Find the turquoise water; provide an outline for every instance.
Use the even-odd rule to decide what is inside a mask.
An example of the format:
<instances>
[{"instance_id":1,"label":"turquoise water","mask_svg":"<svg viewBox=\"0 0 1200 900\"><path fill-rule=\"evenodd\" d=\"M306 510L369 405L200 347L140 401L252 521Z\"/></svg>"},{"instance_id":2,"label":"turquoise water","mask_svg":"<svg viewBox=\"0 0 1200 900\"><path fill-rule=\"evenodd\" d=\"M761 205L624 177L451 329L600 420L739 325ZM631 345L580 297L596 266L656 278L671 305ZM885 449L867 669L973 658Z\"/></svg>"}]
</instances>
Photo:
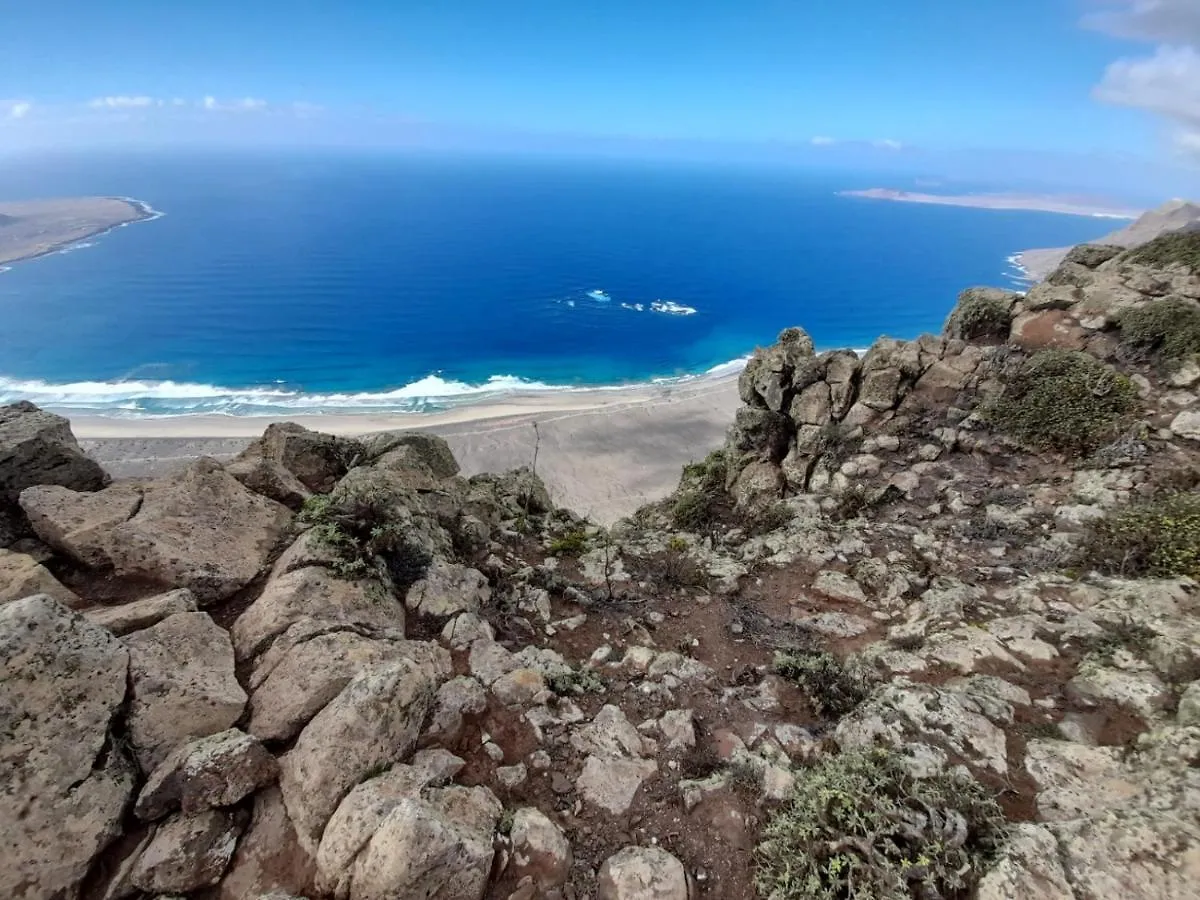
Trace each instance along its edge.
<instances>
[{"instance_id":1,"label":"turquoise water","mask_svg":"<svg viewBox=\"0 0 1200 900\"><path fill-rule=\"evenodd\" d=\"M883 183L881 177L609 163L328 155L64 159L0 166L0 197L99 194L137 197L165 215L119 230L76 250L17 265L0 275L0 403L25 398L50 406L123 415L428 409L512 390L554 390L694 375L740 358L790 324L803 325L821 347L864 347L882 333L905 338L939 328L960 289L971 284L1010 284L1009 255L1023 248L1078 243L1111 231L1113 222L1083 217L890 203L835 196L837 191Z\"/></svg>"}]
</instances>

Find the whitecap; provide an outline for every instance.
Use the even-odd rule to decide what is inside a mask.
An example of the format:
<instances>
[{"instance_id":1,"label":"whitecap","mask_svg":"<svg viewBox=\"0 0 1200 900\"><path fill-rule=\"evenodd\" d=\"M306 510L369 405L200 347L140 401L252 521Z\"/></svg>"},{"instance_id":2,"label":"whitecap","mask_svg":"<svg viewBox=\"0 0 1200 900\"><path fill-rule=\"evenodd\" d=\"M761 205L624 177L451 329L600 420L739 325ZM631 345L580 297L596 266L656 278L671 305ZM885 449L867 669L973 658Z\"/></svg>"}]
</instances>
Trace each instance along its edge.
<instances>
[{"instance_id":1,"label":"whitecap","mask_svg":"<svg viewBox=\"0 0 1200 900\"><path fill-rule=\"evenodd\" d=\"M598 302L609 302L613 299L609 294L602 290L598 289L587 291L587 297Z\"/></svg>"},{"instance_id":2,"label":"whitecap","mask_svg":"<svg viewBox=\"0 0 1200 900\"><path fill-rule=\"evenodd\" d=\"M692 315L697 312L696 308L677 303L672 301L657 300L650 304L650 309L655 312L676 315Z\"/></svg>"}]
</instances>

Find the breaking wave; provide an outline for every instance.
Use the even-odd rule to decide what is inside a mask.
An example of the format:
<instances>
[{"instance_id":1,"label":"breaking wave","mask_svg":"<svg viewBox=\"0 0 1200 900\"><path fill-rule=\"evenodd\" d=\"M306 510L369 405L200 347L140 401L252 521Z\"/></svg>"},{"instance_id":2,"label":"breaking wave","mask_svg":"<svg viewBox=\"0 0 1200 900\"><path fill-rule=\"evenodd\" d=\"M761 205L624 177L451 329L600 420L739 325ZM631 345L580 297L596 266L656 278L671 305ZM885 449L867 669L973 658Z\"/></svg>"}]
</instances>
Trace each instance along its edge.
<instances>
[{"instance_id":1,"label":"breaking wave","mask_svg":"<svg viewBox=\"0 0 1200 900\"><path fill-rule=\"evenodd\" d=\"M125 417L218 414L236 416L377 413L412 413L429 412L490 400L507 395L625 389L637 385L555 385L511 375L496 375L476 384L430 375L392 390L351 392L308 392L282 385L237 388L201 383L153 380L87 381L60 383L0 377L0 405L22 401L73 413ZM745 366L742 358L715 366L701 374L652 379L651 384L684 383L695 379L733 374Z\"/></svg>"}]
</instances>

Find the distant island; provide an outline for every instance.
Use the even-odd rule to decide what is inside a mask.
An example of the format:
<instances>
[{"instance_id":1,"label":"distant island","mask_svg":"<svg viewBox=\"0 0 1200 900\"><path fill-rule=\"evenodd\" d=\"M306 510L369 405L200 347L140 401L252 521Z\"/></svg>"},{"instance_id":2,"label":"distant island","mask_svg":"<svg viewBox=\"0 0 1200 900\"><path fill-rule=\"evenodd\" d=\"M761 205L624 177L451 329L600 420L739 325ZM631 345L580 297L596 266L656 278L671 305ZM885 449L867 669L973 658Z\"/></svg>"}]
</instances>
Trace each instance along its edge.
<instances>
[{"instance_id":1,"label":"distant island","mask_svg":"<svg viewBox=\"0 0 1200 900\"><path fill-rule=\"evenodd\" d=\"M1096 217L1128 219L1135 219L1141 214L1141 210L1113 206L1085 198L1029 194L1001 193L952 195L922 193L883 188L873 188L864 190L850 190L838 192L840 196L900 202L968 207L984 209L1038 211Z\"/></svg>"},{"instance_id":2,"label":"distant island","mask_svg":"<svg viewBox=\"0 0 1200 900\"><path fill-rule=\"evenodd\" d=\"M83 197L32 201L0 202L0 266L48 255L125 225L156 218L160 215L147 204L127 198L103 197Z\"/></svg>"}]
</instances>

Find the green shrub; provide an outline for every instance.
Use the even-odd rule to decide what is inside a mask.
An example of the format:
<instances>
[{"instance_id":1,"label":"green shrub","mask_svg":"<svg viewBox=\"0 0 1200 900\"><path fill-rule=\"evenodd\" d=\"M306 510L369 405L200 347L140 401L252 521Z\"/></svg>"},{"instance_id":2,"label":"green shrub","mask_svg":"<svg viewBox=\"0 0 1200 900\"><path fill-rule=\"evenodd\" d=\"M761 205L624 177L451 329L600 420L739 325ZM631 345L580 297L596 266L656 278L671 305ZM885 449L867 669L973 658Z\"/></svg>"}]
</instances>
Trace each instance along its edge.
<instances>
[{"instance_id":1,"label":"green shrub","mask_svg":"<svg viewBox=\"0 0 1200 900\"><path fill-rule=\"evenodd\" d=\"M763 900L906 900L966 895L997 854L1006 834L1003 813L988 791L973 781L946 774L917 780L885 750L876 749L830 757L799 775L790 803L770 819L757 850L756 888Z\"/></svg>"},{"instance_id":2,"label":"green shrub","mask_svg":"<svg viewBox=\"0 0 1200 900\"><path fill-rule=\"evenodd\" d=\"M1144 658L1151 648L1156 633L1147 626L1131 621L1125 621L1104 628L1101 633L1085 637L1082 642L1086 656L1104 665L1112 665L1116 652L1124 650L1136 656Z\"/></svg>"},{"instance_id":3,"label":"green shrub","mask_svg":"<svg viewBox=\"0 0 1200 900\"><path fill-rule=\"evenodd\" d=\"M587 534L583 529L577 528L564 533L552 540L549 546L549 552L556 556L579 556L587 550Z\"/></svg>"},{"instance_id":4,"label":"green shrub","mask_svg":"<svg viewBox=\"0 0 1200 900\"><path fill-rule=\"evenodd\" d=\"M793 509L783 502L774 502L759 507L743 510L740 516L740 524L749 536L753 537L771 533L787 526L796 517Z\"/></svg>"},{"instance_id":5,"label":"green shrub","mask_svg":"<svg viewBox=\"0 0 1200 900\"><path fill-rule=\"evenodd\" d=\"M1014 295L1006 292L983 289L973 289L963 292L943 329L949 337L966 340L1005 340L1009 336L1013 315L1012 311Z\"/></svg>"},{"instance_id":6,"label":"green shrub","mask_svg":"<svg viewBox=\"0 0 1200 900\"><path fill-rule=\"evenodd\" d=\"M366 577L382 563L398 589L404 590L423 577L432 561L432 556L426 547L411 534L406 524L394 519L391 499L385 492L363 489L338 494L313 496L306 501L300 513L301 521L311 524L313 532L320 541L335 551L338 560L330 567L338 575L349 578Z\"/></svg>"},{"instance_id":7,"label":"green shrub","mask_svg":"<svg viewBox=\"0 0 1200 900\"><path fill-rule=\"evenodd\" d=\"M1133 577L1165 577L1186 576L1200 579L1200 495L1191 492L1169 494L1161 497L1112 509L1104 518L1094 523L1082 546L1082 564L1105 573Z\"/></svg>"},{"instance_id":8,"label":"green shrub","mask_svg":"<svg viewBox=\"0 0 1200 900\"><path fill-rule=\"evenodd\" d=\"M603 693L605 689L605 681L593 670L585 666L570 672L551 675L546 679L547 685L554 693L561 696L574 695L580 695L588 693Z\"/></svg>"},{"instance_id":9,"label":"green shrub","mask_svg":"<svg viewBox=\"0 0 1200 900\"><path fill-rule=\"evenodd\" d=\"M775 673L796 683L805 693L817 714L836 718L847 714L864 701L870 692L874 679L868 669L856 662L846 663L828 652L776 652L773 664Z\"/></svg>"},{"instance_id":10,"label":"green shrub","mask_svg":"<svg viewBox=\"0 0 1200 900\"><path fill-rule=\"evenodd\" d=\"M673 527L687 531L701 531L715 524L728 505L725 489L726 459L722 450L712 451L704 461L684 465L680 487L670 505L670 517Z\"/></svg>"},{"instance_id":11,"label":"green shrub","mask_svg":"<svg viewBox=\"0 0 1200 900\"><path fill-rule=\"evenodd\" d=\"M1031 447L1081 456L1101 446L1130 421L1138 406L1136 388L1129 379L1088 354L1078 351L1042 350L1025 360L1005 377L1003 391L984 406L982 414L992 426Z\"/></svg>"},{"instance_id":12,"label":"green shrub","mask_svg":"<svg viewBox=\"0 0 1200 900\"><path fill-rule=\"evenodd\" d=\"M1130 262L1149 266L1162 267L1181 263L1193 272L1200 272L1200 231L1193 230L1165 234L1131 251L1126 258Z\"/></svg>"},{"instance_id":13,"label":"green shrub","mask_svg":"<svg viewBox=\"0 0 1200 900\"><path fill-rule=\"evenodd\" d=\"M1122 343L1139 354L1158 359L1168 366L1177 365L1200 352L1200 305L1178 298L1155 300L1140 307L1125 310L1118 318Z\"/></svg>"}]
</instances>

